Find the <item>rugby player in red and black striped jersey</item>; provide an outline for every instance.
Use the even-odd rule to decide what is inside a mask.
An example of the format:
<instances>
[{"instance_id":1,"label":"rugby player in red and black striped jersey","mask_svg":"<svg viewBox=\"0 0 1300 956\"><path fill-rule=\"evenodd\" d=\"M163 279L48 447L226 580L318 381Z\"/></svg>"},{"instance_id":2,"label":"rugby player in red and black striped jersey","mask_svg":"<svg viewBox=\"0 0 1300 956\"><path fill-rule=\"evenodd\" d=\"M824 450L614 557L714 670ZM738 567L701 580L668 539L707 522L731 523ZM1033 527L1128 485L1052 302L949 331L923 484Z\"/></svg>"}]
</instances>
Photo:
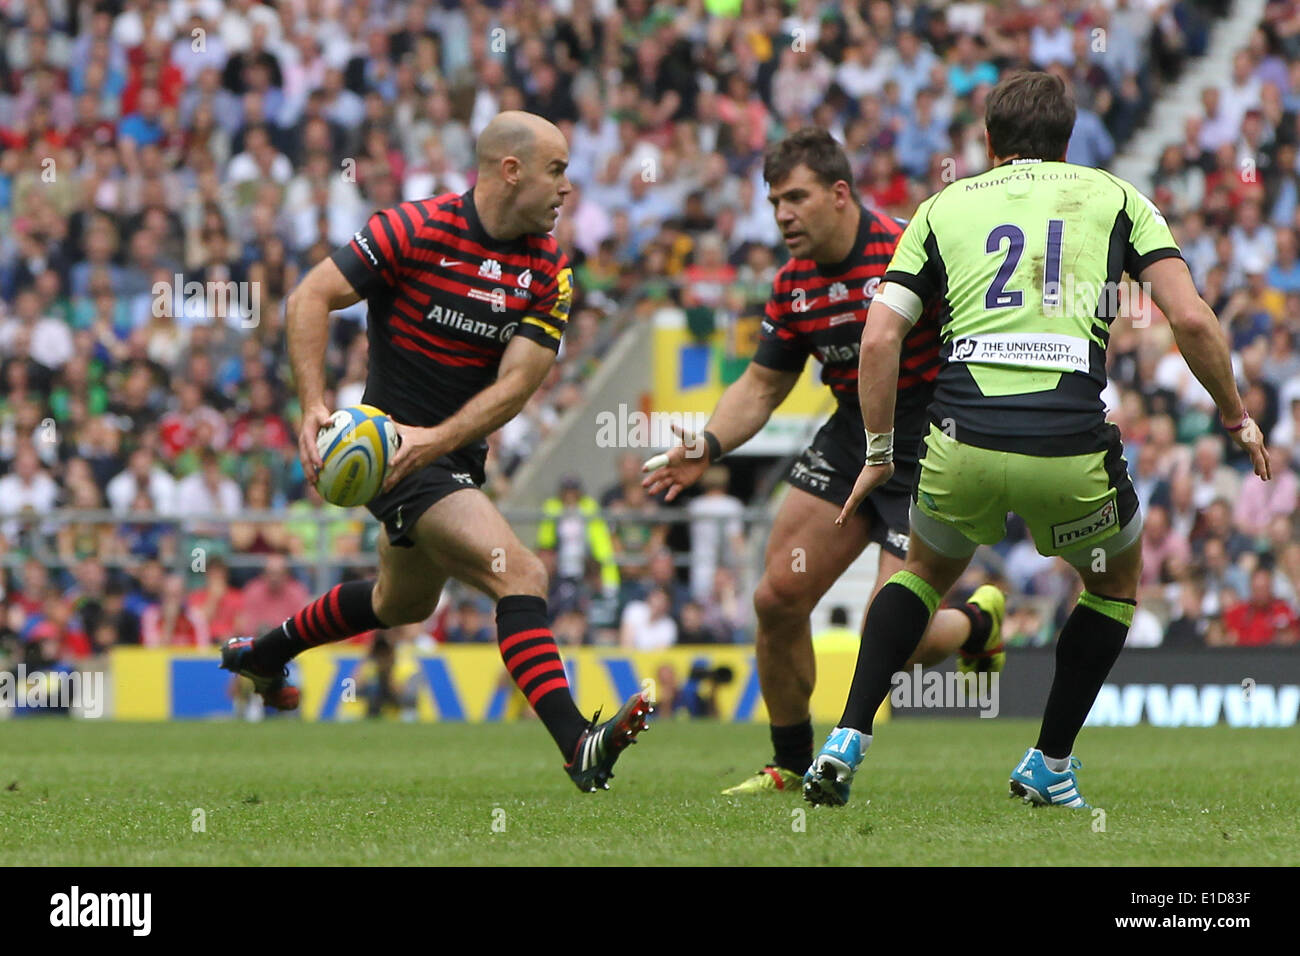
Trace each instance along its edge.
<instances>
[{"instance_id":1,"label":"rugby player in red and black striped jersey","mask_svg":"<svg viewBox=\"0 0 1300 956\"><path fill-rule=\"evenodd\" d=\"M486 437L520 412L554 365L573 297L572 270L550 233L569 186L567 142L556 126L533 114L510 111L490 121L477 142L478 178L469 193L439 196L378 211L353 239L310 272L288 302L288 346L304 415L298 446L305 474L313 481L321 465L315 437L332 412L324 403L324 360L331 312L365 299L368 307L369 369L363 401L386 412L397 425L401 440L379 495L366 506L383 523L377 580L340 584L266 635L229 642L222 665L250 677L271 706L296 707L299 693L284 681L286 661L307 648L380 628L424 621L432 614L448 577L460 580L495 598L498 641L506 667L560 747L572 780L586 792L606 785L616 758L644 727L652 704L638 693L609 722L589 724L576 709L548 621L546 572L540 559L526 549L480 487L484 479Z\"/></svg>"},{"instance_id":2,"label":"rugby player in red and black striped jersey","mask_svg":"<svg viewBox=\"0 0 1300 956\"><path fill-rule=\"evenodd\" d=\"M904 225L863 207L854 192L848 159L828 132L806 128L774 145L765 158L764 174L776 220L792 257L777 273L755 356L741 377L726 390L699 437L679 431L685 443L667 453L667 464L651 471L644 483L653 494L666 488L668 501L698 479L715 457L741 446L758 432L796 384L810 354L822 364L821 379L835 394L837 409L787 473L791 488L776 517L767 547L765 572L755 593L757 668L771 725L774 759L762 770L724 794L786 789L798 794L814 748L809 704L816 674L809 615L822 596L872 540L881 544L877 588L902 567L908 541L911 486L939 364L939 324L934 316L922 317L904 342L898 385L894 479L869 497L843 529L834 524L867 455L856 384L860 342L869 304L889 262ZM934 665L956 650L971 661L1002 661L999 645L1003 595L988 585L972 596L972 603L939 611L909 664Z\"/></svg>"}]
</instances>

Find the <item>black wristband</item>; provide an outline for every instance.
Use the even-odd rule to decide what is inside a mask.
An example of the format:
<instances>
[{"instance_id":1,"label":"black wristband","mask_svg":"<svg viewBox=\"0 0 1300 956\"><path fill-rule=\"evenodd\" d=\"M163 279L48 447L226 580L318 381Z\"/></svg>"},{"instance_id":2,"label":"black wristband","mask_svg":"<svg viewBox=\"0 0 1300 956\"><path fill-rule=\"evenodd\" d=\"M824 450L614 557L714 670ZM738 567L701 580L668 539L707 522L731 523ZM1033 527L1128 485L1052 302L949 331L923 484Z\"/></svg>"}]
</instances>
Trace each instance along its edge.
<instances>
[{"instance_id":1,"label":"black wristband","mask_svg":"<svg viewBox=\"0 0 1300 956\"><path fill-rule=\"evenodd\" d=\"M710 463L714 463L720 460L723 456L721 445L719 439L711 432L707 430L702 430L700 435L704 440L708 448Z\"/></svg>"}]
</instances>

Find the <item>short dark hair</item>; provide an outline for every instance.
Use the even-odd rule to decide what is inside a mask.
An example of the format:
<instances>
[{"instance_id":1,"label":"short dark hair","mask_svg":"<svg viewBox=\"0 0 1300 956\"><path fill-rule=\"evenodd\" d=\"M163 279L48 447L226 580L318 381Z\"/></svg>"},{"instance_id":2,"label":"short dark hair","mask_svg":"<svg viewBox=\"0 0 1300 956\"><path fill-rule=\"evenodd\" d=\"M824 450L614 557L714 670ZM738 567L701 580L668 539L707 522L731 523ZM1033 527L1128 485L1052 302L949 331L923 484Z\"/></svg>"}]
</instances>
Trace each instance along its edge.
<instances>
[{"instance_id":1,"label":"short dark hair","mask_svg":"<svg viewBox=\"0 0 1300 956\"><path fill-rule=\"evenodd\" d=\"M1058 160L1065 154L1075 121L1076 109L1073 97L1063 80L1057 76L1039 71L1017 72L998 83L987 98L985 121L994 155L1003 158L1013 156L1051 161Z\"/></svg>"},{"instance_id":2,"label":"short dark hair","mask_svg":"<svg viewBox=\"0 0 1300 956\"><path fill-rule=\"evenodd\" d=\"M794 132L769 148L765 154L763 172L764 180L770 185L780 182L788 177L798 165L805 165L823 186L829 188L839 181L844 181L855 194L853 175L848 159L842 148L827 131L819 128L807 127Z\"/></svg>"}]
</instances>

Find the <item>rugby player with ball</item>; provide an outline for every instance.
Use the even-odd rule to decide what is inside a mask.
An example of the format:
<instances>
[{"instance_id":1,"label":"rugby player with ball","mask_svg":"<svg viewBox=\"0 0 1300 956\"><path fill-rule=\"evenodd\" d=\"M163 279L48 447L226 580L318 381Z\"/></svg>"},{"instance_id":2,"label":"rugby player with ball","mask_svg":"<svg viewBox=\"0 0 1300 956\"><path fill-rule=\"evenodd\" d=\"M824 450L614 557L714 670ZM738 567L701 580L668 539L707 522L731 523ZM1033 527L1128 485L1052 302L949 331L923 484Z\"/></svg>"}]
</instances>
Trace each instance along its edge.
<instances>
[{"instance_id":1,"label":"rugby player with ball","mask_svg":"<svg viewBox=\"0 0 1300 956\"><path fill-rule=\"evenodd\" d=\"M297 708L299 691L287 683L287 661L312 647L377 629L424 621L433 613L446 579L455 578L494 598L500 651L508 671L560 748L569 776L583 792L607 787L616 759L644 728L653 703L642 693L634 694L609 721L585 720L574 702L547 617L548 578L543 564L519 539L479 486L484 482L485 438L520 412L553 367L573 296L572 270L550 233L571 186L567 177L568 145L557 127L533 114L509 110L492 119L477 141L478 177L473 189L398 205L375 213L360 232L307 275L288 301L288 342L303 414L298 448L306 476L327 486L348 476L342 465L352 443L372 452L351 452L383 482L365 506L381 523L378 579L340 584L265 635L232 639L223 649L222 667L250 678L268 706ZM324 404L323 370L330 312L367 300L370 361L363 405L332 414ZM347 490L317 485L325 498ZM327 453L341 461L324 461L320 444L324 436Z\"/></svg>"}]
</instances>

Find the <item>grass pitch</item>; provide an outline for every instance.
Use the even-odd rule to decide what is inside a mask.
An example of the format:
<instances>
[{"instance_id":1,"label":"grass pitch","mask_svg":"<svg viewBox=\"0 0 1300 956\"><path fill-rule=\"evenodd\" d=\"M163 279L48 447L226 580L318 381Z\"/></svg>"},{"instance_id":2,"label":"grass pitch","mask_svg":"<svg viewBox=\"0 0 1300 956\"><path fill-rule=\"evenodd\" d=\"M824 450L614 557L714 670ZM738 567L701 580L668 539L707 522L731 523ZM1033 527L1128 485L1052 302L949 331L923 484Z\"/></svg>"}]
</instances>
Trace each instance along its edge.
<instances>
[{"instance_id":1,"label":"grass pitch","mask_svg":"<svg viewBox=\"0 0 1300 956\"><path fill-rule=\"evenodd\" d=\"M611 791L581 795L562 772L557 752L540 725L221 723L105 724L40 718L0 721L0 865L796 865L1295 865L1300 862L1300 754L1294 730L1192 729L1089 729L1079 741L1081 791L1103 814L1027 807L1006 797L1008 773L1037 734L1034 722L1009 720L897 720L881 728L846 809L812 808L794 793L730 799L718 793L761 765L769 752L765 726L661 721L620 761Z\"/></svg>"}]
</instances>

